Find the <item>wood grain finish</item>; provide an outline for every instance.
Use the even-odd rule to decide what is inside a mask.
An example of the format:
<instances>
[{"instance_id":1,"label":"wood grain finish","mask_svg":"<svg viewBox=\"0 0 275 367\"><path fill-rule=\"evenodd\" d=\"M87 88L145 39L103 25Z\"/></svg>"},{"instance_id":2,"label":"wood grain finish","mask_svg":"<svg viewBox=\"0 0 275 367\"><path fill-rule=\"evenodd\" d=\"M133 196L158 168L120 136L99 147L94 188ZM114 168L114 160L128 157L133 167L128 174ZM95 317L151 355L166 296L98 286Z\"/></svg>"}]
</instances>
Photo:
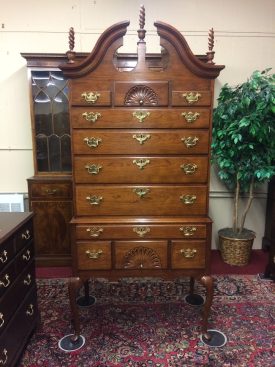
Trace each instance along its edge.
<instances>
[{"instance_id":1,"label":"wood grain finish","mask_svg":"<svg viewBox=\"0 0 275 367\"><path fill-rule=\"evenodd\" d=\"M86 288L90 277L104 277L115 280L121 277L159 276L166 279L187 275L191 277L191 283L197 278L207 289L206 303L203 321L203 332L207 335L207 320L212 300L213 282L210 276L211 221L208 216L209 194L209 157L211 138L211 121L214 85L214 81L223 67L193 55L183 36L171 26L161 22L155 22L160 39L160 44L164 51L154 68L146 55L145 34L143 29L139 30L138 52L135 66L132 59L125 57L124 67L117 60L117 50L123 43L123 37L129 23L125 21L108 28L100 37L93 51L84 59L73 64L64 64L60 66L65 76L71 79L71 104L70 108L72 133L74 204L74 216L72 220L73 271L75 278L70 281L70 302L73 313L76 336L80 331L79 317L75 304L75 299L78 287L84 282ZM82 93L91 91L90 102L83 101Z\"/></svg>"}]
</instances>

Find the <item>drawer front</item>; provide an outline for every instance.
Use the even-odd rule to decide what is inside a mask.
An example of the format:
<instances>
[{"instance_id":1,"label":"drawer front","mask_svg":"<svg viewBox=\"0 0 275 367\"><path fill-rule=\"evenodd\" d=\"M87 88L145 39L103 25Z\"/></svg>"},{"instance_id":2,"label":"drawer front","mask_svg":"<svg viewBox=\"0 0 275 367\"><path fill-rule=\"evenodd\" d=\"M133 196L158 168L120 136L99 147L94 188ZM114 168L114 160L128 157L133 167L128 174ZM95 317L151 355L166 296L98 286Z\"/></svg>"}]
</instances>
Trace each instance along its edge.
<instances>
[{"instance_id":1,"label":"drawer front","mask_svg":"<svg viewBox=\"0 0 275 367\"><path fill-rule=\"evenodd\" d=\"M147 223L143 223L127 225L121 224L111 224L109 225L96 223L98 224L80 225L76 225L76 238L80 240L99 239L111 239L115 238L122 239L131 239L172 238L206 238L206 225L198 224L181 224L159 225Z\"/></svg>"},{"instance_id":2,"label":"drawer front","mask_svg":"<svg viewBox=\"0 0 275 367\"><path fill-rule=\"evenodd\" d=\"M147 128L170 128L209 128L210 114L209 109L205 108L196 108L194 107L182 109L135 109L131 108L127 109L114 109L114 110L83 107L78 107L71 110L71 123L73 128L138 128L146 129Z\"/></svg>"},{"instance_id":3,"label":"drawer front","mask_svg":"<svg viewBox=\"0 0 275 367\"><path fill-rule=\"evenodd\" d=\"M16 268L17 274L21 273L26 266L27 266L33 261L34 257L34 246L32 241L31 243L22 250L16 257Z\"/></svg>"},{"instance_id":4,"label":"drawer front","mask_svg":"<svg viewBox=\"0 0 275 367\"><path fill-rule=\"evenodd\" d=\"M198 241L190 240L188 241L172 241L171 250L171 265L172 269L182 269L201 268L205 268L206 258L205 260L206 254L206 241Z\"/></svg>"},{"instance_id":5,"label":"drawer front","mask_svg":"<svg viewBox=\"0 0 275 367\"><path fill-rule=\"evenodd\" d=\"M1 299L0 308L0 333L4 330L8 324L8 322L13 315L17 307L34 285L35 274L34 261L28 267L20 276L16 281L12 283L5 294Z\"/></svg>"},{"instance_id":6,"label":"drawer front","mask_svg":"<svg viewBox=\"0 0 275 367\"><path fill-rule=\"evenodd\" d=\"M87 81L71 80L71 101L72 105L81 106L111 106L111 83L102 81Z\"/></svg>"},{"instance_id":7,"label":"drawer front","mask_svg":"<svg viewBox=\"0 0 275 367\"><path fill-rule=\"evenodd\" d=\"M73 143L73 147L75 154L91 154L95 155L106 154L166 154L208 154L209 146L209 132L202 130L174 130L170 131L162 130L125 130L121 131L93 130L74 130Z\"/></svg>"},{"instance_id":8,"label":"drawer front","mask_svg":"<svg viewBox=\"0 0 275 367\"><path fill-rule=\"evenodd\" d=\"M132 186L123 185L119 186L112 185L100 186L76 185L76 215L131 215L144 216L157 215L202 215L206 214L207 204L207 188L204 186Z\"/></svg>"},{"instance_id":9,"label":"drawer front","mask_svg":"<svg viewBox=\"0 0 275 367\"><path fill-rule=\"evenodd\" d=\"M122 156L118 157L109 157L77 156L74 161L74 174L76 183L148 183L187 183L191 182L196 183L203 183L207 182L208 172L208 158L195 156L171 157L150 157L138 156L126 157Z\"/></svg>"},{"instance_id":10,"label":"drawer front","mask_svg":"<svg viewBox=\"0 0 275 367\"><path fill-rule=\"evenodd\" d=\"M12 286L17 276L15 261L12 261L8 266L1 271L0 276L0 297L6 293Z\"/></svg>"},{"instance_id":11,"label":"drawer front","mask_svg":"<svg viewBox=\"0 0 275 367\"><path fill-rule=\"evenodd\" d=\"M172 91L172 105L175 106L210 106L211 104L211 92L207 91L192 91L188 90L186 91Z\"/></svg>"},{"instance_id":12,"label":"drawer front","mask_svg":"<svg viewBox=\"0 0 275 367\"><path fill-rule=\"evenodd\" d=\"M34 222L30 221L26 224L16 233L15 238L15 244L16 252L23 248L24 247L32 241L33 241L33 223Z\"/></svg>"},{"instance_id":13,"label":"drawer front","mask_svg":"<svg viewBox=\"0 0 275 367\"><path fill-rule=\"evenodd\" d=\"M167 268L167 241L116 241L114 245L115 249L115 269L163 269Z\"/></svg>"},{"instance_id":14,"label":"drawer front","mask_svg":"<svg viewBox=\"0 0 275 367\"><path fill-rule=\"evenodd\" d=\"M36 300L36 291L34 287L20 308L16 312L15 317L11 321L5 331L1 334L0 339L0 358L3 362L3 365L10 366L15 366L16 362L15 358L19 356L23 349L27 341L28 336L30 335L35 326L36 320L38 320L38 310Z\"/></svg>"},{"instance_id":15,"label":"drawer front","mask_svg":"<svg viewBox=\"0 0 275 367\"><path fill-rule=\"evenodd\" d=\"M32 199L45 199L49 200L56 199L70 199L72 196L72 185L69 183L32 183L31 186L31 195Z\"/></svg>"},{"instance_id":16,"label":"drawer front","mask_svg":"<svg viewBox=\"0 0 275 367\"><path fill-rule=\"evenodd\" d=\"M147 106L168 106L168 94L169 86L168 82L162 82L154 81L152 82L115 82L115 98L114 102L115 106L136 106L140 107Z\"/></svg>"},{"instance_id":17,"label":"drawer front","mask_svg":"<svg viewBox=\"0 0 275 367\"><path fill-rule=\"evenodd\" d=\"M14 255L15 254L14 247L14 243L13 238L11 238L7 240L2 244L1 243L0 252L0 271L7 265Z\"/></svg>"},{"instance_id":18,"label":"drawer front","mask_svg":"<svg viewBox=\"0 0 275 367\"><path fill-rule=\"evenodd\" d=\"M81 242L77 243L77 253L78 269L83 270L98 269L96 270L111 269L112 264L111 259L111 243L108 241L98 241L96 242Z\"/></svg>"}]
</instances>

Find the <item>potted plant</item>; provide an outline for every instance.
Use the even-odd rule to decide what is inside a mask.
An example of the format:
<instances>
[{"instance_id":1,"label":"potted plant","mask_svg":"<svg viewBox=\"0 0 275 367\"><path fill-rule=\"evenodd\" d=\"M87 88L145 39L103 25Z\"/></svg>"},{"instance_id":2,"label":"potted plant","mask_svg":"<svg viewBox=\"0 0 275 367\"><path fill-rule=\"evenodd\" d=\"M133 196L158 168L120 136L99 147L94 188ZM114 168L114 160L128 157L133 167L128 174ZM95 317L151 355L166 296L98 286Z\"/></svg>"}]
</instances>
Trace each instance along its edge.
<instances>
[{"instance_id":1,"label":"potted plant","mask_svg":"<svg viewBox=\"0 0 275 367\"><path fill-rule=\"evenodd\" d=\"M218 103L213 113L213 130L211 150L211 162L216 165L219 178L225 183L228 188L234 192L234 200L232 220L232 227L219 230L219 245L224 262L233 265L243 265L248 264L255 234L253 231L245 228L245 222L254 197L254 190L256 186L270 180L275 173L275 74L270 73L271 69L267 69L261 72L256 70L247 81L236 86L230 86L226 83L222 88L218 99ZM246 204L241 213L240 202L241 198L246 200Z\"/></svg>"}]
</instances>

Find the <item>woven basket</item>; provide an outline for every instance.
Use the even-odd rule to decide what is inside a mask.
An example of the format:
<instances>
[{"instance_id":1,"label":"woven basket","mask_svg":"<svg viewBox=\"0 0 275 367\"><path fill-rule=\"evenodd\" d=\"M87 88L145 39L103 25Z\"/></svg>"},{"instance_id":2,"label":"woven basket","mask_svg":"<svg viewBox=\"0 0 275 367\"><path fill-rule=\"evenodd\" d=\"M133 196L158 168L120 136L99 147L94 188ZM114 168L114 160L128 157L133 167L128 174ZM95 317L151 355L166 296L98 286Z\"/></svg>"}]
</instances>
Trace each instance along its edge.
<instances>
[{"instance_id":1,"label":"woven basket","mask_svg":"<svg viewBox=\"0 0 275 367\"><path fill-rule=\"evenodd\" d=\"M231 265L242 266L247 265L250 260L253 243L255 235L251 230L251 238L245 239L231 238L224 236L220 233L222 230L219 233L219 248L224 262Z\"/></svg>"}]
</instances>

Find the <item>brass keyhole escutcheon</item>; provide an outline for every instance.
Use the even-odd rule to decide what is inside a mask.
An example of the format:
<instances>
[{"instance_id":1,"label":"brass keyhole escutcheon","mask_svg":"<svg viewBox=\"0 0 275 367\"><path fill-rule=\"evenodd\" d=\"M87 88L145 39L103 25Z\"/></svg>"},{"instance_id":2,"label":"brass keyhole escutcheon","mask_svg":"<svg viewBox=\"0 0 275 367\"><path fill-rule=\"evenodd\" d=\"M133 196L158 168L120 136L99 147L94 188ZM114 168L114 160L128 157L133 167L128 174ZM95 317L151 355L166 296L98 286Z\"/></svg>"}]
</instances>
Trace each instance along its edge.
<instances>
[{"instance_id":1,"label":"brass keyhole escutcheon","mask_svg":"<svg viewBox=\"0 0 275 367\"><path fill-rule=\"evenodd\" d=\"M150 140L151 135L149 134L134 134L133 137L133 139L136 139L141 145L145 144L143 143L148 140L149 138Z\"/></svg>"},{"instance_id":2,"label":"brass keyhole escutcheon","mask_svg":"<svg viewBox=\"0 0 275 367\"><path fill-rule=\"evenodd\" d=\"M89 227L91 228L87 228L86 231L89 233L90 237L91 237L96 238L94 237L99 237L102 232L103 232L103 228L99 227Z\"/></svg>"},{"instance_id":3,"label":"brass keyhole escutcheon","mask_svg":"<svg viewBox=\"0 0 275 367\"><path fill-rule=\"evenodd\" d=\"M150 232L150 228L148 227L134 227L133 230L133 232L137 233L139 237L143 237L148 233Z\"/></svg>"},{"instance_id":4,"label":"brass keyhole escutcheon","mask_svg":"<svg viewBox=\"0 0 275 367\"><path fill-rule=\"evenodd\" d=\"M150 163L150 160L148 159L135 159L134 161L133 159L133 164L136 164L140 170L143 170L146 165Z\"/></svg>"},{"instance_id":5,"label":"brass keyhole escutcheon","mask_svg":"<svg viewBox=\"0 0 275 367\"><path fill-rule=\"evenodd\" d=\"M89 92L83 92L81 95L82 98L84 98L86 102L91 103L93 104L97 102L98 98L100 97L100 93L91 91Z\"/></svg>"},{"instance_id":6,"label":"brass keyhole escutcheon","mask_svg":"<svg viewBox=\"0 0 275 367\"><path fill-rule=\"evenodd\" d=\"M133 117L134 117L141 123L148 117L150 116L150 112L142 111L136 111L134 112L133 113ZM140 104L142 104L141 102Z\"/></svg>"},{"instance_id":7,"label":"brass keyhole escutcheon","mask_svg":"<svg viewBox=\"0 0 275 367\"><path fill-rule=\"evenodd\" d=\"M141 198L142 198L151 191L150 190L149 188L136 188L132 190L134 191L133 192L136 194Z\"/></svg>"}]
</instances>

